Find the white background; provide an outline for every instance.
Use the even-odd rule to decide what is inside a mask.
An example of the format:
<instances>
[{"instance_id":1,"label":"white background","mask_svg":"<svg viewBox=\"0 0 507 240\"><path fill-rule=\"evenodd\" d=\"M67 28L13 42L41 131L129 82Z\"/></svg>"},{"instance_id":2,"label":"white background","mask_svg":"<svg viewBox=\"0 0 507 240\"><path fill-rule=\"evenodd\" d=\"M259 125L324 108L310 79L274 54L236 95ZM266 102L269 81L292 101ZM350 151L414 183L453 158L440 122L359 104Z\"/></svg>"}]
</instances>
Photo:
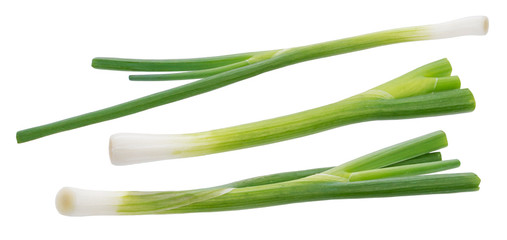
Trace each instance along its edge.
<instances>
[{"instance_id":1,"label":"white background","mask_svg":"<svg viewBox=\"0 0 507 240\"><path fill-rule=\"evenodd\" d=\"M505 239L505 168L505 91L506 87L505 68L507 16L501 1L309 1L46 1L2 1L0 6L1 42L1 151L0 172L2 219L0 239L284 239L338 238L345 239L484 239ZM460 158L463 166L450 172L474 172L482 178L481 191L456 194L313 202L229 212L150 216L64 217L54 208L54 197L60 188L66 186L102 190L179 190L211 186L271 173L337 165L374 150L440 129L447 133L450 145L442 151L445 159ZM112 166L108 159L108 139L110 134L122 132L159 133L183 133L209 130L288 114L331 103L373 87L420 66L444 57L449 58L464 87L473 90L478 106L473 113L420 119L361 123L302 138L266 146L200 157L121 167ZM51 136L23 144L15 144L16 131L84 113L180 85L186 82L128 82L127 73L92 69L90 65L92 57L165 58L187 58L291 47L331 40L392 28L441 22L472 15L487 15L490 19L489 35L399 44L298 64L260 75L209 93L119 119Z\"/></svg>"}]
</instances>

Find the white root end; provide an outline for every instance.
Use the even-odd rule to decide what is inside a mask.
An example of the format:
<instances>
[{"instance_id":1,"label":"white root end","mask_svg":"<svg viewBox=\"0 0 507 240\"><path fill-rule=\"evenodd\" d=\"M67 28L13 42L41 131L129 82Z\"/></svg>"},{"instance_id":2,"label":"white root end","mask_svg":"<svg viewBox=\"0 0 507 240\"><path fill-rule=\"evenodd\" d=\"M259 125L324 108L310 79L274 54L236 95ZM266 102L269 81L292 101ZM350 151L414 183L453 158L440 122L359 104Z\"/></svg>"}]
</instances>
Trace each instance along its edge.
<instances>
[{"instance_id":1,"label":"white root end","mask_svg":"<svg viewBox=\"0 0 507 240\"><path fill-rule=\"evenodd\" d=\"M57 210L63 215L70 216L79 216L102 215L117 215L117 207L121 202L121 197L126 195L126 192L98 191L86 190L66 187L61 189L57 194L55 202Z\"/></svg>"},{"instance_id":2,"label":"white root end","mask_svg":"<svg viewBox=\"0 0 507 240\"><path fill-rule=\"evenodd\" d=\"M450 38L455 37L467 35L483 35L487 34L489 26L489 21L487 17L483 16L474 16L472 17L468 17L447 22L428 26L430 37L432 39Z\"/></svg>"},{"instance_id":3,"label":"white root end","mask_svg":"<svg viewBox=\"0 0 507 240\"><path fill-rule=\"evenodd\" d=\"M120 133L111 136L109 150L111 163L115 165L125 165L141 163L167 159L171 159L184 157L183 154L191 148L191 137L187 135L168 135L146 134Z\"/></svg>"}]
</instances>

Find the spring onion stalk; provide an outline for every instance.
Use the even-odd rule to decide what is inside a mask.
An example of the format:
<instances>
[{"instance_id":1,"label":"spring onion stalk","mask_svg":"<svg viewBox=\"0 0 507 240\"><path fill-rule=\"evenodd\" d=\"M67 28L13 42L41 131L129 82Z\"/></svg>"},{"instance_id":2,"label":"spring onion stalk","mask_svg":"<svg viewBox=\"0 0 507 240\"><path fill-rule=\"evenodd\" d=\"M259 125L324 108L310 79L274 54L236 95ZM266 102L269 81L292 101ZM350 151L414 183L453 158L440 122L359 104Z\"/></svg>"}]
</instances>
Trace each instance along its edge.
<instances>
[{"instance_id":1,"label":"spring onion stalk","mask_svg":"<svg viewBox=\"0 0 507 240\"><path fill-rule=\"evenodd\" d=\"M447 38L465 35L483 35L487 33L489 20L485 17L470 17L445 23L390 30L311 45L286 49L247 53L214 57L190 59L162 60L145 60L106 58L95 58L92 63L92 67L104 69L144 71L189 71L170 76L150 76L147 80L204 78L175 88L156 93L104 109L17 132L17 142L22 143L53 134L121 117L211 91L248 78L279 68L306 61L390 44L414 41ZM141 80L146 77L133 76L132 79Z\"/></svg>"},{"instance_id":2,"label":"spring onion stalk","mask_svg":"<svg viewBox=\"0 0 507 240\"><path fill-rule=\"evenodd\" d=\"M282 173L252 178L215 187L192 190L151 192L133 191L93 191L65 187L56 196L56 207L61 214L71 216L160 214L223 211L263 207L300 202L334 199L402 196L411 195L463 192L479 190L480 179L473 173L422 175L459 167L460 162L456 160L440 161L440 154L430 152L447 146L446 136L442 131L438 131L379 150L336 167L322 168Z\"/></svg>"},{"instance_id":3,"label":"spring onion stalk","mask_svg":"<svg viewBox=\"0 0 507 240\"><path fill-rule=\"evenodd\" d=\"M110 157L113 164L118 165L125 165L167 159L190 157L234 150L268 144L308 135L350 124L374 120L399 119L441 115L468 112L474 109L475 103L472 93L466 89L460 89L460 79L456 76L451 76L451 65L445 58L428 64L388 82L362 93L338 102L317 108L290 115L262 121L226 128L204 132L185 134L145 134L123 133L113 135L110 139Z\"/></svg>"},{"instance_id":4,"label":"spring onion stalk","mask_svg":"<svg viewBox=\"0 0 507 240\"><path fill-rule=\"evenodd\" d=\"M292 60L290 64L359 50L396 43L456 37L466 35L483 35L487 33L488 27L488 21L486 17L480 16L475 17L469 17L439 24L421 26L390 30L354 37L294 48L272 50L203 58L185 59L152 60L134 59L108 58L97 58L93 59L92 64L93 68L102 69L136 71L188 71L184 72L167 74L135 75L130 76L130 80L148 81L175 80L201 78L210 76L233 69L242 67L274 58L281 58L285 55L291 53Z\"/></svg>"}]
</instances>

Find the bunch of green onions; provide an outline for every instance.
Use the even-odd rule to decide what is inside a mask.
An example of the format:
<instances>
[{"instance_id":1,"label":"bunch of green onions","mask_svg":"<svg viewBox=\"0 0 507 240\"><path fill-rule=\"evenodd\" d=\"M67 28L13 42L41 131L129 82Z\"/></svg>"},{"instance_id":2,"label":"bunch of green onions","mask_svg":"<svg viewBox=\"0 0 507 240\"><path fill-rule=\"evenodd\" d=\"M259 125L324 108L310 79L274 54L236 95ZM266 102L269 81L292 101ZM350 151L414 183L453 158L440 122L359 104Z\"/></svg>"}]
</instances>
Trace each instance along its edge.
<instances>
[{"instance_id":1,"label":"bunch of green onions","mask_svg":"<svg viewBox=\"0 0 507 240\"><path fill-rule=\"evenodd\" d=\"M169 80L199 78L203 79L171 89L156 93L104 109L17 132L17 142L22 143L53 134L97 123L132 114L207 92L257 75L262 73L290 65L310 60L386 45L405 42L446 38L468 35L483 35L487 33L489 20L485 17L470 17L444 23L396 29L384 31L306 46L275 50L245 53L215 57L188 59L154 60L121 59L113 58L95 58L92 63L93 67L103 69L138 71L186 71L181 73L150 75L136 75L129 77L133 80Z\"/></svg>"},{"instance_id":2,"label":"bunch of green onions","mask_svg":"<svg viewBox=\"0 0 507 240\"><path fill-rule=\"evenodd\" d=\"M437 152L432 152L448 145L444 132L438 131L382 149L335 167L314 169L275 174L249 179L215 187L183 191L142 192L136 191L94 191L71 188L63 188L56 197L56 207L61 214L72 216L103 215L126 215L204 212L246 209L301 202L333 199L383 197L475 191L479 189L480 179L473 173L422 175L458 167L461 163L457 160L441 161L441 155Z\"/></svg>"},{"instance_id":3,"label":"bunch of green onions","mask_svg":"<svg viewBox=\"0 0 507 240\"><path fill-rule=\"evenodd\" d=\"M110 157L113 164L118 165L125 165L167 159L197 156L263 145L309 135L330 129L350 124L374 120L399 119L442 115L468 112L475 109L475 101L473 95L468 89L460 89L460 79L456 76L451 76L452 67L446 59L442 59L423 66L381 85L362 93L335 103L302 112L267 120L226 128L198 133L184 134L141 134L123 133L110 136Z\"/></svg>"}]
</instances>

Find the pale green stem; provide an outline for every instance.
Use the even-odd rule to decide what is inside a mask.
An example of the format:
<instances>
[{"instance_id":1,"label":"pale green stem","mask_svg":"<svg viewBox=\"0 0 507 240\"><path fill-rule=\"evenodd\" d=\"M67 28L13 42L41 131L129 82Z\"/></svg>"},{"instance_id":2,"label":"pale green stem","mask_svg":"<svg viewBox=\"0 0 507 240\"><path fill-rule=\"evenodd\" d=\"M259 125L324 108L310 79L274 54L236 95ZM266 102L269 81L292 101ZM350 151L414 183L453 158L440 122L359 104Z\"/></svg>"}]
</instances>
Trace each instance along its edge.
<instances>
[{"instance_id":1,"label":"pale green stem","mask_svg":"<svg viewBox=\"0 0 507 240\"><path fill-rule=\"evenodd\" d=\"M181 134L138 134L124 133L111 136L110 143L110 153L112 164L123 165L175 158L190 157L234 150L277 142L308 135L350 124L381 119L395 119L437 115L470 111L474 109L475 103L473 96L468 90L457 90L460 86L459 78L449 76L452 69L446 58L426 65L386 83L350 98L328 105L294 114L257 122L199 133Z\"/></svg>"},{"instance_id":2,"label":"pale green stem","mask_svg":"<svg viewBox=\"0 0 507 240\"><path fill-rule=\"evenodd\" d=\"M427 150L446 146L445 135L441 132L435 132L383 149L332 169L337 170L349 169L348 176L329 175L335 172L322 169L317 169L277 174L254 178L215 187L183 191L145 192L134 191L126 192L112 192L92 191L69 188L62 189L57 197L57 208L63 214L73 216L100 215L160 214L171 213L199 212L233 210L260 207L299 202L331 199L396 196L473 191L478 189L480 179L474 174L451 174L441 175L411 176L444 170L459 166L459 161L455 160L439 162L430 162L435 158L440 158L440 154L430 154L420 155L422 148ZM400 154L407 156L411 154L405 154L409 145L414 151L411 155L420 156L416 161L429 161L424 163L374 169L369 168L388 165L398 161ZM380 154L385 158L379 159ZM361 169L371 169L359 171Z\"/></svg>"}]
</instances>

